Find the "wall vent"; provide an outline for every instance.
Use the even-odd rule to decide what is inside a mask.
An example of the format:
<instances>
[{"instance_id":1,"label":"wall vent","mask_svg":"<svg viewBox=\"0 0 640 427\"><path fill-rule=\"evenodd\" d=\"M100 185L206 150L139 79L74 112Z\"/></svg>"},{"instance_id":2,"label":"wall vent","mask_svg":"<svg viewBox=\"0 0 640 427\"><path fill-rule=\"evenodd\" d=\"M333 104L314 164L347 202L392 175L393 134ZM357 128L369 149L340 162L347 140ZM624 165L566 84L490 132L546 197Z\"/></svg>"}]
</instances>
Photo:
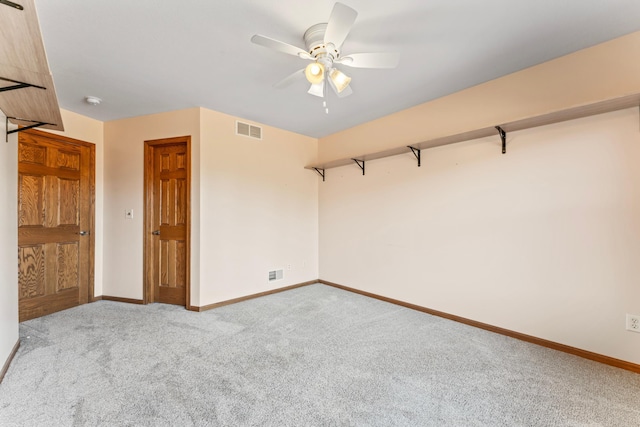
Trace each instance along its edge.
<instances>
[{"instance_id":1,"label":"wall vent","mask_svg":"<svg viewBox=\"0 0 640 427\"><path fill-rule=\"evenodd\" d=\"M269 271L268 278L270 282L272 281L281 280L283 277L283 269L277 269L279 270L275 270Z\"/></svg>"},{"instance_id":2,"label":"wall vent","mask_svg":"<svg viewBox=\"0 0 640 427\"><path fill-rule=\"evenodd\" d=\"M262 128L257 126L252 125L238 121L236 121L236 134L245 136L250 137L256 139L262 139Z\"/></svg>"}]
</instances>

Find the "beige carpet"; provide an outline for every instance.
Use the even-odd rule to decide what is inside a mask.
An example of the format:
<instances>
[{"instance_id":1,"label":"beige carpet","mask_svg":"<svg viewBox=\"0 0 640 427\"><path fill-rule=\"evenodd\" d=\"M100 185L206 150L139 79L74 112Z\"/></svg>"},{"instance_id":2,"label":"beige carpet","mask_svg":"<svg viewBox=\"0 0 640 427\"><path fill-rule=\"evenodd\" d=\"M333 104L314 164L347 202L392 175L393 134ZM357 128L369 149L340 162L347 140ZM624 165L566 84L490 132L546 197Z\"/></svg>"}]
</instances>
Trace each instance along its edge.
<instances>
[{"instance_id":1,"label":"beige carpet","mask_svg":"<svg viewBox=\"0 0 640 427\"><path fill-rule=\"evenodd\" d=\"M317 284L201 313L189 312L180 307L156 304L141 306L102 301L22 323L21 332L22 345L0 388L0 426L13 426L401 426L640 426L640 375L617 369L327 286Z\"/></svg>"}]
</instances>

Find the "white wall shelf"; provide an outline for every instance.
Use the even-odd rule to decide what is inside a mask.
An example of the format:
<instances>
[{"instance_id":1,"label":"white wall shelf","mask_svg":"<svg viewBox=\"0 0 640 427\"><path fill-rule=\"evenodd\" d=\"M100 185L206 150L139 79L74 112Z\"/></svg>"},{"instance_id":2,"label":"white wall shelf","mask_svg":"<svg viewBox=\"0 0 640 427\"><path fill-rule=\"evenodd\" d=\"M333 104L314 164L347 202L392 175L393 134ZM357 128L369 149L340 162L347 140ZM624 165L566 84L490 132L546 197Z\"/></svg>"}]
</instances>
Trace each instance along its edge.
<instances>
[{"instance_id":1,"label":"white wall shelf","mask_svg":"<svg viewBox=\"0 0 640 427\"><path fill-rule=\"evenodd\" d=\"M306 169L315 170L321 175L324 181L326 174L325 170L353 164L356 162L363 169L364 162L407 153L413 153L418 159L418 166L420 166L419 150L457 143L487 137L494 135L498 138L502 138L503 144L503 153L506 153L506 135L510 132L532 128L619 110L633 107L640 106L640 93L570 108L506 123L497 124L492 126L420 142L406 146L395 147L381 151L316 163L305 166ZM503 138L501 130L505 133Z\"/></svg>"}]
</instances>

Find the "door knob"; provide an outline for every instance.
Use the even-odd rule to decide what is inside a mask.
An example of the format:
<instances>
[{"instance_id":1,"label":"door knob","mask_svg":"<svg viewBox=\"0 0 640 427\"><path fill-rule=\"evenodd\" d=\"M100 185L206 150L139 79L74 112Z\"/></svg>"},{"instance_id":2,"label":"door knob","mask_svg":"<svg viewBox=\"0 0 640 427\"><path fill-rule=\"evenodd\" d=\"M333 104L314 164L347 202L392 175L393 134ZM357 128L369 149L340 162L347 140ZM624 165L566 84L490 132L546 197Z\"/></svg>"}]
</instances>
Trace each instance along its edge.
<instances>
[{"instance_id":1,"label":"door knob","mask_svg":"<svg viewBox=\"0 0 640 427\"><path fill-rule=\"evenodd\" d=\"M156 230L151 233L154 235L160 235L160 230Z\"/></svg>"},{"instance_id":2,"label":"door knob","mask_svg":"<svg viewBox=\"0 0 640 427\"><path fill-rule=\"evenodd\" d=\"M82 236L84 236L90 233L87 231L82 230L84 231L79 231L79 235Z\"/></svg>"}]
</instances>

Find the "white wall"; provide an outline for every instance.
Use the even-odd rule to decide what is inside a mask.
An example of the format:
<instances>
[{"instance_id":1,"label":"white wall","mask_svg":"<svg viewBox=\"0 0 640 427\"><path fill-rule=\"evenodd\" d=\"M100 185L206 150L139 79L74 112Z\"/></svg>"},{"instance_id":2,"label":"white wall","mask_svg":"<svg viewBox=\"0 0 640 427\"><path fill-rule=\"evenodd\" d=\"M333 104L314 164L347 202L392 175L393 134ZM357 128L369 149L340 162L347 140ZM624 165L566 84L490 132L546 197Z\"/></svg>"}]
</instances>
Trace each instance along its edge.
<instances>
[{"instance_id":1,"label":"white wall","mask_svg":"<svg viewBox=\"0 0 640 427\"><path fill-rule=\"evenodd\" d=\"M197 157L197 149L199 145L199 108L183 110L114 121L104 123L104 228L105 232L103 253L104 261L103 288L104 295L142 300L143 296L143 264L144 184L144 141L190 135L192 143L193 157ZM193 274L194 268L199 266L198 248L192 244L191 254L192 274L191 280L192 296L198 294L198 282L194 280ZM198 211L192 208L192 233L198 235ZM134 219L125 219L126 209L134 209ZM192 185L198 188L198 176L192 174ZM192 299L193 304L198 303Z\"/></svg>"},{"instance_id":2,"label":"white wall","mask_svg":"<svg viewBox=\"0 0 640 427\"><path fill-rule=\"evenodd\" d=\"M17 236L17 134L9 135L9 142L0 141L0 202L3 206L0 210L0 358L0 370L8 358L18 339L18 301ZM5 116L0 113L0 135L5 136Z\"/></svg>"},{"instance_id":3,"label":"white wall","mask_svg":"<svg viewBox=\"0 0 640 427\"><path fill-rule=\"evenodd\" d=\"M631 109L509 134L507 154L501 155L498 136L424 151L420 169L411 153L367 163L365 177L356 165L328 170L326 182L320 184L320 277L326 280L635 363L640 363L640 334L625 331L625 313L640 314L640 156L639 110Z\"/></svg>"},{"instance_id":4,"label":"white wall","mask_svg":"<svg viewBox=\"0 0 640 427\"><path fill-rule=\"evenodd\" d=\"M315 160L317 153L317 140L274 128L264 126L263 140L257 141L235 135L235 117L209 110L196 108L105 123L104 164L105 195L104 202L104 295L142 300L143 290L143 141L192 134L192 178L191 305L202 306L318 278L318 180L315 174L304 169L304 165ZM268 270L275 268L286 268L289 264L292 269L284 271L284 280L268 283ZM125 219L124 210L134 208L134 220Z\"/></svg>"},{"instance_id":5,"label":"white wall","mask_svg":"<svg viewBox=\"0 0 640 427\"><path fill-rule=\"evenodd\" d=\"M236 118L209 110L201 109L200 184L200 204L201 306L316 279L318 278L318 179L315 173L304 169L304 165L314 161L317 154L317 140L271 127L263 126L263 140L257 140L235 134ZM284 279L268 283L268 270L284 268Z\"/></svg>"}]
</instances>

